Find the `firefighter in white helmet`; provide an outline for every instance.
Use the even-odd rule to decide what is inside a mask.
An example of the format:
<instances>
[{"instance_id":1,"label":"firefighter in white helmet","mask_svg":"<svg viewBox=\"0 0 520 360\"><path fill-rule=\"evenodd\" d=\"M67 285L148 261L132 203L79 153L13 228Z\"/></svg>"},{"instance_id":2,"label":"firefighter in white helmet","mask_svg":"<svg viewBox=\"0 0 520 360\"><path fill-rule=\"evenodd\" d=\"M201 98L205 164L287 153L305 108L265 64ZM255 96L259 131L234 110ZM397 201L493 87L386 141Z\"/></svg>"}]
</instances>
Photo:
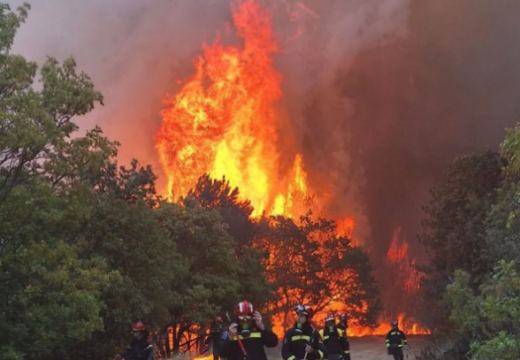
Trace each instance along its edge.
<instances>
[{"instance_id":1,"label":"firefighter in white helmet","mask_svg":"<svg viewBox=\"0 0 520 360\"><path fill-rule=\"evenodd\" d=\"M345 331L336 326L335 318L333 313L329 312L325 319L325 325L324 329L320 330L320 334L328 354L328 360L350 360L350 353L349 344L346 337Z\"/></svg>"}]
</instances>

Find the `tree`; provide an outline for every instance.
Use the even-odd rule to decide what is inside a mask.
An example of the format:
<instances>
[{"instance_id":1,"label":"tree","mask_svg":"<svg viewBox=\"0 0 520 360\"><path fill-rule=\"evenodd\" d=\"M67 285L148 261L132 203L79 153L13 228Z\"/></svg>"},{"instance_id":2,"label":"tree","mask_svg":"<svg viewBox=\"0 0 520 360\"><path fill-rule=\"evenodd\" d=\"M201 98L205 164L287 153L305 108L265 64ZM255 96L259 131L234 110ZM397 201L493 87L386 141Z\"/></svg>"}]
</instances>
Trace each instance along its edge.
<instances>
[{"instance_id":1,"label":"tree","mask_svg":"<svg viewBox=\"0 0 520 360\"><path fill-rule=\"evenodd\" d=\"M291 220L280 216L267 219L263 222L264 234L256 244L270 254L266 261L267 278L277 286L277 300L270 305L275 312L282 311L281 325L286 328L292 320L288 315L296 304L311 303L316 311L325 310L333 301L345 303L344 309L354 321L361 325L372 326L376 324L376 319L381 309L378 292L368 254L359 247L352 247L350 239L336 236L336 224L332 221L320 218L314 221L310 213L301 217L298 225Z\"/></svg>"},{"instance_id":2,"label":"tree","mask_svg":"<svg viewBox=\"0 0 520 360\"><path fill-rule=\"evenodd\" d=\"M520 306L518 299L520 288L517 259L520 254L518 236L519 193L518 151L519 127L509 131L501 147L501 155L489 152L458 158L452 163L443 181L432 192L432 200L427 210L430 217L425 223L429 233L421 239L429 249L433 259L426 286L430 296L436 290L435 300L440 300L446 315L455 331L450 336L457 339L454 345L456 358L489 359L517 359L520 349L520 325L518 317ZM440 278L440 284L434 285Z\"/></svg>"},{"instance_id":3,"label":"tree","mask_svg":"<svg viewBox=\"0 0 520 360\"><path fill-rule=\"evenodd\" d=\"M496 203L491 210L486 223L487 233L488 258L491 263L495 264L501 260L505 260L509 261L518 259L520 255L520 175L518 140L520 136L520 128L517 126L516 128L509 130L505 139L501 145L501 153L505 164L503 174L503 181L498 191L498 195Z\"/></svg>"},{"instance_id":4,"label":"tree","mask_svg":"<svg viewBox=\"0 0 520 360\"><path fill-rule=\"evenodd\" d=\"M431 198L429 203L425 208L426 218L423 222L424 233L420 238L421 243L425 246L430 259L430 265L425 269L425 278L422 288L426 300L440 301L449 281L457 269L465 270L471 277L472 286L476 289L490 269L490 265L487 259L486 230L485 222L491 207L497 199L497 190L500 186L502 181L502 161L499 154L489 151L480 154L458 157L449 166L441 181L431 191ZM442 317L436 320L444 321Z\"/></svg>"},{"instance_id":5,"label":"tree","mask_svg":"<svg viewBox=\"0 0 520 360\"><path fill-rule=\"evenodd\" d=\"M255 235L255 223L250 219L253 212L253 208L249 200L241 201L239 198L240 193L238 188L231 189L229 182L224 178L221 180L212 179L208 174L204 174L199 178L197 183L193 189L190 189L184 201L186 203L193 201L197 201L203 207L209 209L214 209L218 211L227 225L227 231L238 243L240 247L249 246Z\"/></svg>"},{"instance_id":6,"label":"tree","mask_svg":"<svg viewBox=\"0 0 520 360\"><path fill-rule=\"evenodd\" d=\"M500 261L478 291L474 291L471 286L471 276L465 271L457 270L454 282L447 287L446 298L451 310L450 320L456 328L470 343L470 349L469 353L473 359L485 360L500 359L510 360L517 359L520 351L520 319L517 315L520 311L520 277L517 271L518 264L513 262Z\"/></svg>"},{"instance_id":7,"label":"tree","mask_svg":"<svg viewBox=\"0 0 520 360\"><path fill-rule=\"evenodd\" d=\"M240 270L240 264L236 260L235 244L233 239L228 235L224 228L224 224L218 212L214 210L209 210L196 206L183 207L175 204L163 204L156 211L159 225L166 231L165 237L177 247L183 267L183 272L175 272L175 277L171 284L172 297L169 302L168 309L168 322L174 329L180 327L180 331L176 334L174 348L178 349L182 330L188 330L192 324L204 324L208 315L212 316L223 308L230 308L240 298L240 280L238 274Z\"/></svg>"},{"instance_id":8,"label":"tree","mask_svg":"<svg viewBox=\"0 0 520 360\"><path fill-rule=\"evenodd\" d=\"M260 237L260 230L256 221L251 218L253 208L249 200L240 200L238 187L233 189L225 178L221 180L212 179L206 174L200 177L194 189L190 189L184 201L185 206L193 206L194 202L207 209L217 211L220 215L224 224L224 228L235 241L237 256L236 260L240 265L238 269L238 275L240 279L240 287L239 294L253 303L256 307L261 308L268 300L272 300L273 290L271 286L266 280L263 261L267 253L262 249L252 246L256 238Z\"/></svg>"},{"instance_id":9,"label":"tree","mask_svg":"<svg viewBox=\"0 0 520 360\"><path fill-rule=\"evenodd\" d=\"M103 289L119 277L109 270L103 258L96 256L87 257L82 246L80 223L90 216L89 198L92 193L79 179L77 175L91 169L86 164L96 162L100 164L110 157L112 149L109 143L100 139L95 132L73 141L68 140L77 127L70 119L89 112L102 98L85 74L76 72L74 60L68 59L61 65L51 57L40 70L41 90L37 91L32 88L38 67L20 56L9 53L17 29L25 19L29 8L26 4L18 9L18 14L11 12L8 5L0 4L0 15L0 165L0 307L2 334L0 353L9 358L42 359L67 358L69 352L78 342L88 339L93 331L103 328L100 313L104 307L101 295ZM71 161L67 166L58 160L68 156ZM84 154L86 163L81 163L80 154ZM90 149L85 149L84 144L93 145Z\"/></svg>"}]
</instances>

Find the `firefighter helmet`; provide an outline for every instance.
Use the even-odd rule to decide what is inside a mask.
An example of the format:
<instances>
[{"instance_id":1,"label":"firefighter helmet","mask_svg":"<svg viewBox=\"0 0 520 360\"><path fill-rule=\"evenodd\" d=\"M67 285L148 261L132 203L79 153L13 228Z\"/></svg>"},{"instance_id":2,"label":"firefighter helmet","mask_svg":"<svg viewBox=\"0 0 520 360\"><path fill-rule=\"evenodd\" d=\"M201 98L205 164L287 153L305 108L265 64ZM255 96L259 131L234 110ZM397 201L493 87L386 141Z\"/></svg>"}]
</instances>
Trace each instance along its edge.
<instances>
[{"instance_id":1,"label":"firefighter helmet","mask_svg":"<svg viewBox=\"0 0 520 360\"><path fill-rule=\"evenodd\" d=\"M335 321L335 317L333 313L331 312L329 312L326 317L325 320L325 322L334 321Z\"/></svg>"},{"instance_id":2,"label":"firefighter helmet","mask_svg":"<svg viewBox=\"0 0 520 360\"><path fill-rule=\"evenodd\" d=\"M139 321L138 321L132 325L132 331L135 332L141 332L145 330L145 326L143 322Z\"/></svg>"},{"instance_id":3,"label":"firefighter helmet","mask_svg":"<svg viewBox=\"0 0 520 360\"><path fill-rule=\"evenodd\" d=\"M254 310L253 309L253 305L249 302L245 300L240 302L239 302L235 310L235 315L239 316L252 315Z\"/></svg>"},{"instance_id":4,"label":"firefighter helmet","mask_svg":"<svg viewBox=\"0 0 520 360\"><path fill-rule=\"evenodd\" d=\"M306 315L309 319L312 318L312 317L314 313L311 306L306 304L307 305L297 305L295 310L296 310L297 313L302 313Z\"/></svg>"}]
</instances>

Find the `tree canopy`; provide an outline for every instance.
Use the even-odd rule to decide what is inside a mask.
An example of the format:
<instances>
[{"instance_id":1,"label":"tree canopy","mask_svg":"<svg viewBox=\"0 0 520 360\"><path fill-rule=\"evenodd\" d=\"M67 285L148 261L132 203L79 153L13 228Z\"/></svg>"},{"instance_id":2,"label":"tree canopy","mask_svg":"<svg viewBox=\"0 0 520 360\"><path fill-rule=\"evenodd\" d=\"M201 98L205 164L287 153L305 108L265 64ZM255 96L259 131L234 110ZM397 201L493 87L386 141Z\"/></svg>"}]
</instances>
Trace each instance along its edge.
<instances>
[{"instance_id":1,"label":"tree canopy","mask_svg":"<svg viewBox=\"0 0 520 360\"><path fill-rule=\"evenodd\" d=\"M518 286L520 266L518 259L520 255L519 216L520 175L518 166L520 130L518 126L507 133L499 154L489 151L479 154L456 158L450 165L443 180L433 188L430 204L426 208L425 232L421 239L429 252L432 260L426 272L424 287L424 297L437 303L437 309L441 309L434 325L456 340L453 351L443 358L456 359L469 358L477 360L498 359L517 359L520 349L520 328L518 322L520 307L518 300Z\"/></svg>"}]
</instances>

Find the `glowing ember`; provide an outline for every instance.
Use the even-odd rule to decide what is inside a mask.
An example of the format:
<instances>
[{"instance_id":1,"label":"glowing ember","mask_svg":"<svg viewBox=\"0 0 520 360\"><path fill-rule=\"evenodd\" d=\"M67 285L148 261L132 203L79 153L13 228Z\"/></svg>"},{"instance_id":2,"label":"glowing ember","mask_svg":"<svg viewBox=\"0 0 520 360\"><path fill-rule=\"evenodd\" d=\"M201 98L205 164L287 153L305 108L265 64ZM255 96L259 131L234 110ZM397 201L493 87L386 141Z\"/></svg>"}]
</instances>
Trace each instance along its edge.
<instances>
[{"instance_id":1,"label":"glowing ember","mask_svg":"<svg viewBox=\"0 0 520 360\"><path fill-rule=\"evenodd\" d=\"M250 200L255 209L254 215L260 215L264 212L280 214L288 214L294 205L294 192L307 192L306 176L301 155L295 154L294 177L288 181L283 181L279 175L279 155L276 148L278 115L273 105L282 95L280 87L281 76L273 67L272 56L278 49L271 27L270 14L259 7L254 0L244 0L232 13L238 36L243 39L243 46L223 46L218 38L211 46L204 45L204 53L195 64L196 73L177 94L165 101L170 106L162 112L162 124L157 135L156 146L161 164L168 179L167 195L172 200L183 195L195 184L199 176L208 172L212 178L226 177L232 187L238 187L243 198Z\"/></svg>"}]
</instances>

